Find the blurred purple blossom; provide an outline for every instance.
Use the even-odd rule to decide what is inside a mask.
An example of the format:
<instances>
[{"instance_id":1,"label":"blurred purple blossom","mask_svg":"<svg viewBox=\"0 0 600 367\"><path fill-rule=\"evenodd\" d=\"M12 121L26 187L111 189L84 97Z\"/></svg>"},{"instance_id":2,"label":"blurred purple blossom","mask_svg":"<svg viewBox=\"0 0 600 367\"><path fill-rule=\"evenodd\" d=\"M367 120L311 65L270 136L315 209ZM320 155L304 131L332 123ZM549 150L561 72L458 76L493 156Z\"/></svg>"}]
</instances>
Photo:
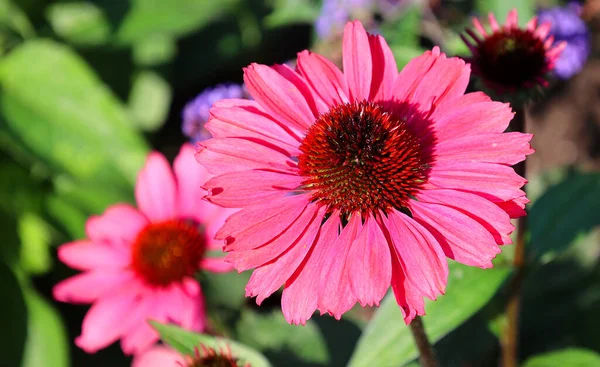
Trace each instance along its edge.
<instances>
[{"instance_id":1,"label":"blurred purple blossom","mask_svg":"<svg viewBox=\"0 0 600 367\"><path fill-rule=\"evenodd\" d=\"M204 128L204 124L206 123L209 117L209 112L213 104L220 100L230 98L248 98L248 94L244 85L229 83L225 84L220 84L206 89L190 102L188 102L184 108L182 116L183 118L182 131L184 135L190 138L193 143L211 138L211 134Z\"/></svg>"},{"instance_id":2,"label":"blurred purple blossom","mask_svg":"<svg viewBox=\"0 0 600 367\"><path fill-rule=\"evenodd\" d=\"M568 79L580 71L584 65L590 53L590 36L589 31L585 23L580 17L581 5L572 3L564 7L556 7L539 11L538 15L540 23L551 22L552 26L550 33L555 37L556 41L566 41L567 45L556 63L554 72L560 79Z\"/></svg>"}]
</instances>

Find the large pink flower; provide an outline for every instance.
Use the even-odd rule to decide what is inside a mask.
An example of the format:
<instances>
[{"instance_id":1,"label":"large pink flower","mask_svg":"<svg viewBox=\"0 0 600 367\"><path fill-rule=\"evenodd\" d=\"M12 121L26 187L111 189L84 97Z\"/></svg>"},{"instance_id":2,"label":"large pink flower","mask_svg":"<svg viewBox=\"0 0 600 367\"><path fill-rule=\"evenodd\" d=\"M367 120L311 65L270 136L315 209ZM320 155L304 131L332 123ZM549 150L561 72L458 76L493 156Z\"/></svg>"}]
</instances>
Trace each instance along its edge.
<instances>
[{"instance_id":1,"label":"large pink flower","mask_svg":"<svg viewBox=\"0 0 600 367\"><path fill-rule=\"evenodd\" d=\"M286 319L292 323L304 323L316 309L339 318L358 301L362 305L378 305L391 285L407 323L424 310L423 296L434 299L445 290L448 272L446 256L464 264L487 268L500 250L498 245L510 243L509 235L514 229L509 219L524 214L525 194L520 188L526 181L510 167L532 153L529 134L503 133L513 116L509 105L492 101L483 93L464 94L470 77L470 67L458 58L448 58L436 48L411 61L399 74L389 46L382 37L367 34L360 22L347 23L343 41L343 73L325 57L305 51L298 55L297 71L283 65L269 66L254 64L245 69L244 79L255 101L225 100L216 104L206 127L215 138L203 142L196 157L215 176L205 184L210 202L226 207L244 208L229 217L215 238L225 241L226 258L240 271L256 268L246 288L247 296L256 296L259 304L284 284L282 307Z\"/></svg>"},{"instance_id":2,"label":"large pink flower","mask_svg":"<svg viewBox=\"0 0 600 367\"><path fill-rule=\"evenodd\" d=\"M89 239L63 244L58 251L59 259L69 266L84 272L55 285L54 296L60 301L74 303L93 303L83 322L81 335L76 340L76 344L90 354L120 339L123 351L128 354L140 353L158 340L158 335L147 323L148 319L173 322L191 330L201 331L205 325L204 301L199 285L193 276L198 269L218 272L231 270L231 266L221 259L205 257L207 250L221 249L221 243L212 238L232 210L220 208L201 200L204 194L199 185L210 177L208 173L194 161L194 150L191 145L184 145L174 162L174 175L164 155L152 152L138 177L135 193L139 210L127 204L119 204L109 207L103 215L87 220L86 231Z\"/></svg>"}]
</instances>

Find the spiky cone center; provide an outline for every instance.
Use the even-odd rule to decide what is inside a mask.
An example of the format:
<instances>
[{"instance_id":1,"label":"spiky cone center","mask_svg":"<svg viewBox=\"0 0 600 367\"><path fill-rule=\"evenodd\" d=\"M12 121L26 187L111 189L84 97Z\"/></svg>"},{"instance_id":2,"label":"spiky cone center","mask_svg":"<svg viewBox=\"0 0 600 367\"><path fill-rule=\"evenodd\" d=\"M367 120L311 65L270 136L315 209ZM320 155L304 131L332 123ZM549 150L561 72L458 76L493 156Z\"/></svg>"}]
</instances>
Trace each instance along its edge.
<instances>
[{"instance_id":1,"label":"spiky cone center","mask_svg":"<svg viewBox=\"0 0 600 367\"><path fill-rule=\"evenodd\" d=\"M194 348L194 356L186 356L184 364L179 365L183 367L251 367L249 363L244 365L238 364L238 360L232 355L231 351L228 347L223 349L218 352L214 349L201 345L201 351L198 347Z\"/></svg>"},{"instance_id":2,"label":"spiky cone center","mask_svg":"<svg viewBox=\"0 0 600 367\"><path fill-rule=\"evenodd\" d=\"M344 217L357 212L364 216L370 213L387 212L393 209L401 210L407 207L407 201L414 196L427 180L428 168L432 160L424 154L420 138L412 132L402 115L386 111L383 106L371 102L364 101L344 104L333 107L326 113L320 116L308 130L300 146L301 153L297 160L300 173L306 179L302 182L303 188L312 192L312 200L318 204L327 206L329 212L336 210Z\"/></svg>"},{"instance_id":3,"label":"spiky cone center","mask_svg":"<svg viewBox=\"0 0 600 367\"><path fill-rule=\"evenodd\" d=\"M149 284L155 286L167 286L172 283L180 281L185 277L194 275L205 252L206 240L203 232L200 226L192 220L181 220L180 219L148 224L138 235L133 245L131 266L134 271Z\"/></svg>"},{"instance_id":4,"label":"spiky cone center","mask_svg":"<svg viewBox=\"0 0 600 367\"><path fill-rule=\"evenodd\" d=\"M502 86L508 90L516 90L520 88L533 86L539 84L539 80L548 72L549 66L544 41L537 36L532 31L516 28L500 29L477 44L475 57L478 73L485 78L494 83Z\"/></svg>"}]
</instances>

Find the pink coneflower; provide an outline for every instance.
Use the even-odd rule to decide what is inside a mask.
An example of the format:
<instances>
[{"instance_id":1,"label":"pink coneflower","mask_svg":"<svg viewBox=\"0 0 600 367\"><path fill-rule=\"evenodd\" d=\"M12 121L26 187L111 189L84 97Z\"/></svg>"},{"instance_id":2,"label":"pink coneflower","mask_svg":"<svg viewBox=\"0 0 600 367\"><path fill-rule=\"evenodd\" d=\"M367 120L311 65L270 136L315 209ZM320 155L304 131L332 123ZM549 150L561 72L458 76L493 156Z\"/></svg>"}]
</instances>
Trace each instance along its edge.
<instances>
[{"instance_id":1,"label":"pink coneflower","mask_svg":"<svg viewBox=\"0 0 600 367\"><path fill-rule=\"evenodd\" d=\"M460 58L447 58L437 47L410 62L399 74L389 47L381 36L369 35L357 20L346 25L343 42L343 73L323 56L305 51L298 54L297 71L282 65L269 66L254 64L245 69L244 79L255 101L225 100L216 104L206 127L215 137L204 142L196 157L210 172L219 175L205 183L209 201L225 207L244 208L229 217L215 238L224 240L227 259L240 271L256 268L246 288L247 296L256 296L259 304L283 285L282 308L288 322L304 324L316 309L339 318L358 301L362 306L378 304L391 285L407 322L424 313L423 297L434 299L445 290L448 272L446 256L468 265L486 268L500 251L498 245L510 243L510 217L522 215L526 199L520 187L526 182L510 167L532 152L528 143L532 135L504 132L513 115L509 105L493 101L481 92L464 95L471 71Z\"/></svg>"},{"instance_id":2,"label":"pink coneflower","mask_svg":"<svg viewBox=\"0 0 600 367\"><path fill-rule=\"evenodd\" d=\"M554 37L549 35L551 28L551 23L544 23L538 26L537 17L532 18L523 30L518 25L517 11L513 9L509 13L504 25L500 26L492 13L488 14L491 32L487 32L477 18L472 18L475 30L467 29L466 34L471 37L472 41L464 35L461 36L472 52L472 57L468 60L472 65L474 74L480 77L485 89L501 98L512 101L525 98L541 86L548 86L547 78L560 54L566 45L566 42L554 43Z\"/></svg>"},{"instance_id":3,"label":"pink coneflower","mask_svg":"<svg viewBox=\"0 0 600 367\"><path fill-rule=\"evenodd\" d=\"M191 145L184 145L174 162L174 174L164 156L158 153L151 153L138 177L135 194L139 210L127 204L119 204L109 207L102 216L89 218L86 227L88 239L65 244L58 249L58 256L66 265L84 272L60 283L54 287L54 297L60 301L74 303L94 303L83 321L81 336L75 341L78 346L91 354L121 338L122 350L127 354L134 354L142 351L158 340L158 334L147 324L148 319L175 323L191 330L201 331L206 325L203 296L194 275L200 269L218 272L231 270L231 266L221 259L204 257L208 249L221 249L221 243L213 239L214 234L231 210L216 207L201 200L204 193L199 187L210 175L194 161L194 150Z\"/></svg>"}]
</instances>

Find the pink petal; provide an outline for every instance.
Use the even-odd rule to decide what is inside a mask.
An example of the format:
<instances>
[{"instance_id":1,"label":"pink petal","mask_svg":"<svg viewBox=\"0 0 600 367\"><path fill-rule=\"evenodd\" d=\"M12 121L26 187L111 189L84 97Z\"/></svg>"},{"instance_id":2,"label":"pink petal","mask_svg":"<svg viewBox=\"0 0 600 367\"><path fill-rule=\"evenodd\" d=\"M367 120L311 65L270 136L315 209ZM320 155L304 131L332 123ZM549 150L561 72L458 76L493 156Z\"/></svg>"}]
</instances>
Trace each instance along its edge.
<instances>
[{"instance_id":1,"label":"pink petal","mask_svg":"<svg viewBox=\"0 0 600 367\"><path fill-rule=\"evenodd\" d=\"M373 66L370 51L368 36L362 24L358 21L353 21L346 24L343 37L343 67L349 88L352 101L360 101L367 100L369 97L371 86Z\"/></svg>"},{"instance_id":2,"label":"pink petal","mask_svg":"<svg viewBox=\"0 0 600 367\"><path fill-rule=\"evenodd\" d=\"M390 286L391 278L391 258L389 245L383 233L373 217L370 216L366 218L365 223L357 237L352 244L347 258L348 274L351 287L354 294L362 306L378 306L380 301L385 295Z\"/></svg>"},{"instance_id":3,"label":"pink petal","mask_svg":"<svg viewBox=\"0 0 600 367\"><path fill-rule=\"evenodd\" d=\"M326 211L326 207L320 207L318 213L303 233L299 234L299 237L293 246L288 251L273 261L255 270L246 286L246 297L257 297L257 304L261 304L263 300L271 295L287 281L292 276L306 256L308 252L312 247Z\"/></svg>"},{"instance_id":4,"label":"pink petal","mask_svg":"<svg viewBox=\"0 0 600 367\"><path fill-rule=\"evenodd\" d=\"M319 95L328 106L333 106L349 102L349 92L347 83L343 73L337 67L337 66L323 56L307 51L303 51L298 54L297 65L298 69L310 86L313 92Z\"/></svg>"},{"instance_id":5,"label":"pink petal","mask_svg":"<svg viewBox=\"0 0 600 367\"><path fill-rule=\"evenodd\" d=\"M327 260L321 273L328 276L322 276L319 284L320 294L318 305L319 310L323 313L329 313L339 320L344 313L351 309L353 305L357 302L357 298L353 293L349 278L349 253L351 245L357 236L361 226L361 220L360 215L353 215L343 229L335 241L330 242L324 256ZM335 228L339 228L339 220L338 213L334 213L328 220L335 220L333 224Z\"/></svg>"},{"instance_id":6,"label":"pink petal","mask_svg":"<svg viewBox=\"0 0 600 367\"><path fill-rule=\"evenodd\" d=\"M131 206L126 204L117 204L110 207L100 216L93 216L86 222L86 232L90 240L98 244L103 243L112 245L115 249L119 249L128 251L131 244L137 237L140 231L149 223L146 217L137 210Z\"/></svg>"},{"instance_id":7,"label":"pink petal","mask_svg":"<svg viewBox=\"0 0 600 367\"><path fill-rule=\"evenodd\" d=\"M443 251L438 242L431 233L414 220L402 213L393 211L381 219L389 232L390 239L396 251L401 266L410 282L425 295L431 299L435 299L438 294L443 294L447 282L448 266Z\"/></svg>"},{"instance_id":8,"label":"pink petal","mask_svg":"<svg viewBox=\"0 0 600 367\"><path fill-rule=\"evenodd\" d=\"M135 310L131 310L133 315L130 315L130 319L135 319L138 321L121 337L121 348L126 355L135 355L143 353L159 340L159 334L150 326L149 321L152 320L163 323L167 320L163 315L157 315L157 311L162 306L157 300L156 294L146 297Z\"/></svg>"},{"instance_id":9,"label":"pink petal","mask_svg":"<svg viewBox=\"0 0 600 367\"><path fill-rule=\"evenodd\" d=\"M386 101L392 98L394 82L398 74L398 70L394 55L383 37L376 35L369 35L369 41L373 67L373 71L370 95L370 99L374 101Z\"/></svg>"},{"instance_id":10,"label":"pink petal","mask_svg":"<svg viewBox=\"0 0 600 367\"><path fill-rule=\"evenodd\" d=\"M301 240L300 234L309 229L315 231L319 230L319 226L310 226L314 221L319 209L317 205L308 205L295 221L281 233L258 248L246 251L235 251L227 255L227 260L233 264L238 271L243 271L261 266L278 257L285 251L294 246L301 246L302 244L297 242ZM310 237L310 234L304 235Z\"/></svg>"},{"instance_id":11,"label":"pink petal","mask_svg":"<svg viewBox=\"0 0 600 367\"><path fill-rule=\"evenodd\" d=\"M130 312L137 307L139 294L136 292L127 291L118 293L102 299L93 304L83 320L82 329L82 334L75 339L75 344L88 353L94 353L118 340L122 335L126 333L131 326Z\"/></svg>"},{"instance_id":12,"label":"pink petal","mask_svg":"<svg viewBox=\"0 0 600 367\"><path fill-rule=\"evenodd\" d=\"M211 179L203 187L209 192L205 199L212 203L222 206L232 208L241 208L252 205L263 203L267 201L282 197L301 186L304 177L294 174L289 174L281 172L275 172L263 170L247 170L245 171L233 172L221 175Z\"/></svg>"},{"instance_id":13,"label":"pink petal","mask_svg":"<svg viewBox=\"0 0 600 367\"><path fill-rule=\"evenodd\" d=\"M222 100L215 103L210 111L211 117L205 127L216 138L238 137L253 138L266 141L288 152L288 155L293 156L297 155L299 143L301 139L302 132L291 128L279 122L262 109L256 101L248 101L242 104L236 105L230 105L230 103L225 103L226 100Z\"/></svg>"},{"instance_id":14,"label":"pink petal","mask_svg":"<svg viewBox=\"0 0 600 367\"><path fill-rule=\"evenodd\" d=\"M518 14L516 9L511 9L507 15L507 17L505 23L505 28L508 29L517 28L518 26Z\"/></svg>"},{"instance_id":15,"label":"pink petal","mask_svg":"<svg viewBox=\"0 0 600 367\"><path fill-rule=\"evenodd\" d=\"M207 207L208 206L214 207L214 211L210 214L210 218L207 218L203 223L205 230L205 238L207 242L207 248L210 250L216 250L223 251L224 241L215 239L216 232L225 224L227 218L239 210L235 209L223 208L216 205L212 204L207 201L203 200L202 203L206 203Z\"/></svg>"},{"instance_id":16,"label":"pink petal","mask_svg":"<svg viewBox=\"0 0 600 367\"><path fill-rule=\"evenodd\" d=\"M436 61L439 55L439 48L435 48L431 51L426 51L424 54L413 59L402 69L395 81L393 87L393 95L400 101L406 101L413 94L415 89L417 88L423 77L431 68Z\"/></svg>"},{"instance_id":17,"label":"pink petal","mask_svg":"<svg viewBox=\"0 0 600 367\"><path fill-rule=\"evenodd\" d=\"M438 142L436 145L436 162L447 162L458 161L492 163L499 163L509 165L513 165L524 160L526 156L534 152L529 143L533 135L516 132L511 133L495 134L484 134L464 136Z\"/></svg>"},{"instance_id":18,"label":"pink petal","mask_svg":"<svg viewBox=\"0 0 600 367\"><path fill-rule=\"evenodd\" d=\"M413 201L411 204L411 210L415 219L435 236L445 253L450 258L464 264L484 268L491 268L492 264L491 260L501 251L497 245L492 235L480 224L475 220L467 215L444 205L424 203Z\"/></svg>"},{"instance_id":19,"label":"pink petal","mask_svg":"<svg viewBox=\"0 0 600 367\"><path fill-rule=\"evenodd\" d=\"M301 75L287 65L283 64L276 64L272 67L288 80L293 83L296 88L301 92L315 117L328 111L328 106L319 94L313 92L309 85Z\"/></svg>"},{"instance_id":20,"label":"pink petal","mask_svg":"<svg viewBox=\"0 0 600 367\"><path fill-rule=\"evenodd\" d=\"M200 267L203 270L217 273L228 272L233 270L233 265L223 259L225 258L206 258L206 257L201 260Z\"/></svg>"},{"instance_id":21,"label":"pink petal","mask_svg":"<svg viewBox=\"0 0 600 367\"><path fill-rule=\"evenodd\" d=\"M115 270L126 268L130 263L130 257L117 249L107 244L98 244L88 241L76 241L59 246L58 256L61 261L72 268L80 270L96 270L100 269Z\"/></svg>"},{"instance_id":22,"label":"pink petal","mask_svg":"<svg viewBox=\"0 0 600 367\"><path fill-rule=\"evenodd\" d=\"M131 367L156 367L177 366L185 364L184 358L179 353L174 350L161 345L156 345L142 354L134 356Z\"/></svg>"},{"instance_id":23,"label":"pink petal","mask_svg":"<svg viewBox=\"0 0 600 367\"><path fill-rule=\"evenodd\" d=\"M215 211L217 207L202 200L206 193L201 187L211 176L202 165L195 161L195 149L189 144L183 144L179 153L175 159L173 164L177 185L177 206L178 216L182 218L192 218L201 223L210 218Z\"/></svg>"},{"instance_id":24,"label":"pink petal","mask_svg":"<svg viewBox=\"0 0 600 367\"><path fill-rule=\"evenodd\" d=\"M423 190L417 196L420 202L429 203L442 204L456 209L478 221L482 225L493 235L495 240L498 245L512 243L509 235L513 232L515 228L510 222L510 217L504 210L497 205L482 197L475 194L453 190Z\"/></svg>"},{"instance_id":25,"label":"pink petal","mask_svg":"<svg viewBox=\"0 0 600 367\"><path fill-rule=\"evenodd\" d=\"M425 315L423 294L407 279L406 275L399 262L398 257L394 254L392 257L392 274L391 285L397 302L401 309L405 323L408 325L417 315Z\"/></svg>"},{"instance_id":26,"label":"pink petal","mask_svg":"<svg viewBox=\"0 0 600 367\"><path fill-rule=\"evenodd\" d=\"M494 133L501 133L505 131L514 115L510 108L509 104L497 102L476 102L459 105L458 104L454 107L445 106L441 107L444 113L438 112L433 118L436 135L439 141L444 141L452 139L460 138L464 136ZM463 97L459 98L465 100L474 98L467 98L468 94Z\"/></svg>"},{"instance_id":27,"label":"pink petal","mask_svg":"<svg viewBox=\"0 0 600 367\"><path fill-rule=\"evenodd\" d=\"M156 222L174 218L176 215L176 189L174 177L168 162L162 154L153 151L148 157L145 165L138 176L135 191L135 195L138 206L145 215L152 221Z\"/></svg>"},{"instance_id":28,"label":"pink petal","mask_svg":"<svg viewBox=\"0 0 600 367\"><path fill-rule=\"evenodd\" d=\"M203 293L197 281L191 278L184 280L184 287L175 286L169 293L164 295L165 302L169 303L166 308L167 316L171 321L180 325L185 329L197 332L201 332L205 330L207 322L207 318Z\"/></svg>"},{"instance_id":29,"label":"pink petal","mask_svg":"<svg viewBox=\"0 0 600 367\"><path fill-rule=\"evenodd\" d=\"M524 195L523 191L519 189L526 183L526 180L516 174L512 168L504 165L485 163L461 163L439 162L432 167L429 173L429 183L437 188L454 189L487 194L498 198L502 200L510 200Z\"/></svg>"},{"instance_id":30,"label":"pink petal","mask_svg":"<svg viewBox=\"0 0 600 367\"><path fill-rule=\"evenodd\" d=\"M320 292L319 284L323 274L321 270L333 259L327 258L328 249L336 240L338 236L339 222L336 217L332 217L323 224L316 242L303 263L299 267L296 272L285 284L281 302L283 314L288 322L292 324L300 324L304 325L318 307L319 296Z\"/></svg>"},{"instance_id":31,"label":"pink petal","mask_svg":"<svg viewBox=\"0 0 600 367\"><path fill-rule=\"evenodd\" d=\"M296 165L285 152L265 141L257 140L250 140L243 138L230 138L218 139L214 138L209 140L201 142L196 158L211 174L218 175L242 170L257 169L272 169L285 171Z\"/></svg>"},{"instance_id":32,"label":"pink petal","mask_svg":"<svg viewBox=\"0 0 600 367\"><path fill-rule=\"evenodd\" d=\"M497 200L493 202L497 205L503 210L512 218L518 218L527 214L524 209L526 204L531 201L524 196L523 196L507 201L501 201Z\"/></svg>"},{"instance_id":33,"label":"pink petal","mask_svg":"<svg viewBox=\"0 0 600 367\"><path fill-rule=\"evenodd\" d=\"M301 91L298 90L295 85L280 74L274 68L254 63L244 69L244 81L253 98L268 112L276 118L284 121L289 125L303 131L309 127L314 121L315 117Z\"/></svg>"},{"instance_id":34,"label":"pink petal","mask_svg":"<svg viewBox=\"0 0 600 367\"><path fill-rule=\"evenodd\" d=\"M496 19L493 13L490 12L488 15L488 18L492 32L495 32L499 30L500 28Z\"/></svg>"},{"instance_id":35,"label":"pink petal","mask_svg":"<svg viewBox=\"0 0 600 367\"><path fill-rule=\"evenodd\" d=\"M62 302L73 303L80 303L85 304L92 303L102 297L112 292L116 289L128 283L134 276L131 272L127 271L112 272L108 271L89 271L71 277L55 285L53 289L53 294L54 298Z\"/></svg>"},{"instance_id":36,"label":"pink petal","mask_svg":"<svg viewBox=\"0 0 600 367\"><path fill-rule=\"evenodd\" d=\"M294 195L285 197L266 203L245 208L234 214L229 217L221 229L216 233L216 238L222 240L226 240L226 244L224 248L227 251L240 251L252 249L262 245L279 234L293 222L303 211L309 202L309 198L305 195Z\"/></svg>"}]
</instances>

